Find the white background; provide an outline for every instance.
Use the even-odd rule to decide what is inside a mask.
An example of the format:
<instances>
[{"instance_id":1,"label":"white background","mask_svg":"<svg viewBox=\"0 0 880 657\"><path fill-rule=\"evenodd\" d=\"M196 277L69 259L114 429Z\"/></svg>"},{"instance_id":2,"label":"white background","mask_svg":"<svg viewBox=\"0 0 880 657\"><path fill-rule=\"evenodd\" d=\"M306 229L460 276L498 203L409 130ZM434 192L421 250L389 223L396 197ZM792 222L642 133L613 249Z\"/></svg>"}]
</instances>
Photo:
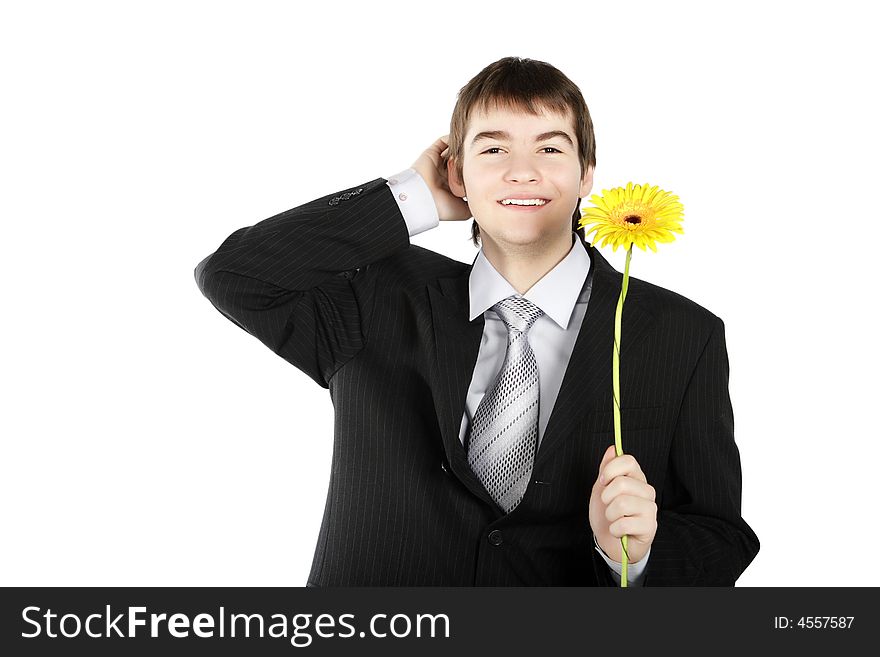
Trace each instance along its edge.
<instances>
[{"instance_id":1,"label":"white background","mask_svg":"<svg viewBox=\"0 0 880 657\"><path fill-rule=\"evenodd\" d=\"M878 108L876 89L877 40L866 2L641 3L569 1L416 3L241 2L37 2L5 4L0 12L2 277L3 291L0 585L305 585L318 535L327 489L333 432L330 394L222 316L198 291L192 269L233 231L326 194L401 171L448 128L458 90L487 64L510 54L547 61L565 72L583 91L595 123L598 162L593 193L631 181L654 183L679 195L685 207L685 234L653 253L635 250L630 274L680 292L725 320L736 434L743 470L743 516L762 541L759 553L738 586L876 585L878 428L876 291ZM464 262L474 259L469 222L448 222L411 240ZM602 252L622 272L624 252Z\"/></svg>"}]
</instances>

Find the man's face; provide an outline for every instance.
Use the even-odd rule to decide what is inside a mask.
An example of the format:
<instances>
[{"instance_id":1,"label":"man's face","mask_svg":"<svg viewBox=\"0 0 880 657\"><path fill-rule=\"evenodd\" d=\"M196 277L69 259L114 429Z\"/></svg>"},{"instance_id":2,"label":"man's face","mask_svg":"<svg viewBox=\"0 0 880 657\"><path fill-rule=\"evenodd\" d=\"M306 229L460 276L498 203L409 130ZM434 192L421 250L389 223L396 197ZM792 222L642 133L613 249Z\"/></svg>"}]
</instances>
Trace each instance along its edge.
<instances>
[{"instance_id":1,"label":"man's face","mask_svg":"<svg viewBox=\"0 0 880 657\"><path fill-rule=\"evenodd\" d=\"M579 198L585 197L592 188L592 167L581 176L578 148L570 111L565 115L543 112L538 116L506 109L492 109L488 113L480 112L471 116L463 150L463 185L459 195L466 195L473 215L480 227L480 234L484 245L490 240L501 247L531 245L537 248L560 241L571 234L573 214ZM504 205L501 201L512 198L541 199L547 202L539 206ZM450 174L450 184L454 194L458 186Z\"/></svg>"}]
</instances>

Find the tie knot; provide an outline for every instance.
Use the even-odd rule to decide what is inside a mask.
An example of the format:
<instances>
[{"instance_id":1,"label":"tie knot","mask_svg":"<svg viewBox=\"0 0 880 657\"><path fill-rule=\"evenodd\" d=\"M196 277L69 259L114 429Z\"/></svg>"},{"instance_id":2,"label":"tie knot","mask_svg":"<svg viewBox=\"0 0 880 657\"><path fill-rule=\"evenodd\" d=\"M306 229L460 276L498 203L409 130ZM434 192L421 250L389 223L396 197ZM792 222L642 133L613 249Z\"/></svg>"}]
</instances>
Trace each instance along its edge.
<instances>
[{"instance_id":1,"label":"tie knot","mask_svg":"<svg viewBox=\"0 0 880 657\"><path fill-rule=\"evenodd\" d=\"M526 333L538 318L539 318L545 313L532 302L524 297L518 296L510 296L495 304L493 308L508 328L508 332L513 328L521 333Z\"/></svg>"}]
</instances>

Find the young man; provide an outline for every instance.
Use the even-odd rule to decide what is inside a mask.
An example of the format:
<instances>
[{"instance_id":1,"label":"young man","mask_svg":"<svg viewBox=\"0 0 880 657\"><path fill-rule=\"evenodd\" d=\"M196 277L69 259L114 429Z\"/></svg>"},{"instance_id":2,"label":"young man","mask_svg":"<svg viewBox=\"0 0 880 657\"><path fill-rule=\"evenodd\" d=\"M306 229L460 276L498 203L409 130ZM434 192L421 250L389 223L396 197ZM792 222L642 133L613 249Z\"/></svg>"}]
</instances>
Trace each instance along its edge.
<instances>
[{"instance_id":1,"label":"young man","mask_svg":"<svg viewBox=\"0 0 880 657\"><path fill-rule=\"evenodd\" d=\"M218 310L329 391L335 408L335 442L326 508L308 584L315 586L388 585L558 585L619 585L622 535L628 535L629 585L732 585L760 549L757 537L741 517L741 471L727 386L728 368L723 322L709 311L674 293L631 277L622 329L621 392L625 455L614 457L611 369L614 313L622 278L577 229L580 200L591 191L596 156L592 125L581 91L562 73L544 62L507 57L488 66L460 91L448 135L437 140L410 168L389 179L380 178L310 202L234 232L194 270L199 287ZM410 244L409 237L447 220L464 220L474 216L473 242L483 244L471 266Z\"/></svg>"}]
</instances>

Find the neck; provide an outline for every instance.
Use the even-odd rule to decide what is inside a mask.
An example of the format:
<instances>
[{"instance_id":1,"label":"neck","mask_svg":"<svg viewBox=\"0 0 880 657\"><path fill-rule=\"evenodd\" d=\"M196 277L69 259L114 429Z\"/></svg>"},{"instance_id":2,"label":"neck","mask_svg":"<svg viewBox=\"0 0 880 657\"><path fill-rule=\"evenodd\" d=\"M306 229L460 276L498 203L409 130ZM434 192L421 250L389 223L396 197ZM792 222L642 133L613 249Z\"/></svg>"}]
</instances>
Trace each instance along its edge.
<instances>
[{"instance_id":1,"label":"neck","mask_svg":"<svg viewBox=\"0 0 880 657\"><path fill-rule=\"evenodd\" d=\"M538 244L520 245L496 242L487 235L482 235L482 247L484 255L493 266L511 285L520 294L525 295L529 289L568 255L577 237L574 233L569 230L551 241Z\"/></svg>"}]
</instances>

